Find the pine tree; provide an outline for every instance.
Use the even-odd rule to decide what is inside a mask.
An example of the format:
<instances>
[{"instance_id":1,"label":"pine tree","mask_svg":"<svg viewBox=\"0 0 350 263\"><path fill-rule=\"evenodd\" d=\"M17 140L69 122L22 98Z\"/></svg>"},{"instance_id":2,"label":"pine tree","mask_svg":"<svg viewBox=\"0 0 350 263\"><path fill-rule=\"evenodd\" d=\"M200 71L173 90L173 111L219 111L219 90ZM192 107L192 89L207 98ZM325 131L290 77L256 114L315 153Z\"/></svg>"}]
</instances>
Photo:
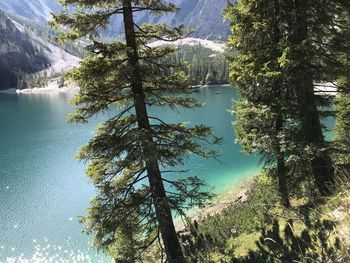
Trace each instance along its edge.
<instances>
[{"instance_id":1,"label":"pine tree","mask_svg":"<svg viewBox=\"0 0 350 263\"><path fill-rule=\"evenodd\" d=\"M289 219L284 228L283 234L281 234L280 225L276 219L271 229L264 229L260 238L257 243L258 251L250 251L249 255L243 258L233 259L231 263L260 263L267 262L271 263L284 262L298 262L302 263L317 262L333 263L338 262L347 262L350 259L340 253L346 248L342 244L340 239L335 235L335 223L328 220L315 220L311 223L304 226L301 234L297 234L293 226L293 221Z\"/></svg>"},{"instance_id":2,"label":"pine tree","mask_svg":"<svg viewBox=\"0 0 350 263\"><path fill-rule=\"evenodd\" d=\"M317 187L322 195L328 195L330 190L329 186L334 183L332 161L327 150L327 146L324 139L322 127L320 119L320 114L317 107L321 106L319 101L314 92L314 84L319 80L318 77L322 70L321 61L313 59L319 55L319 51L314 46L313 39L325 38L324 32L317 30L317 24L321 27L327 27L334 14L327 14L325 18L320 16L324 16L330 4L322 0L322 5L317 1L308 1L294 0L285 3L286 11L294 15L286 18L286 24L289 29L286 37L284 51L288 64L285 68L286 74L293 85L293 90L296 96L296 108L301 124L302 128L299 139L300 143L306 148L310 149L311 170Z\"/></svg>"},{"instance_id":3,"label":"pine tree","mask_svg":"<svg viewBox=\"0 0 350 263\"><path fill-rule=\"evenodd\" d=\"M99 191L88 210L88 215L81 220L86 224L86 232L95 235L94 242L96 247L110 252L115 259L124 262L130 262L130 253L112 252L128 234L138 242L129 242L128 250L123 245L123 251L134 251L133 259L140 259L144 251L161 238L160 246L164 248L169 263L180 263L185 261L173 222L173 213L183 214L186 209L197 205L202 206L211 195L202 189L204 183L195 177L181 178L170 175L178 173L174 167L183 164L188 153L192 153L205 157L215 156L215 152L202 150L202 142L217 143L219 138L213 137L211 129L202 125L187 128L185 123L168 123L149 113L149 107L190 108L201 105L191 97L182 95L190 92L184 74L178 70L183 66L163 59L176 53L173 47L151 47L147 44L153 40L173 41L182 37L183 28L171 28L165 25L148 24L136 25L132 17L138 12L146 11L159 15L178 10L173 4L160 0L121 0L102 0L96 1L64 0L64 6L74 8L73 12L66 11L55 15L53 24L67 31L61 34L60 38L74 40L89 38L92 42L88 47L88 54L77 69L76 67L68 76L79 85L80 91L73 103L79 107L70 120L85 123L91 117L101 112L110 111L111 107L118 106L118 111L99 128L95 137L80 152L77 158L90 162L86 172ZM112 26L111 22L114 15L122 15L125 29L125 41L115 41L103 42L99 37L100 30ZM125 223L135 230L125 231ZM174 73L169 75L169 69Z\"/></svg>"},{"instance_id":4,"label":"pine tree","mask_svg":"<svg viewBox=\"0 0 350 263\"><path fill-rule=\"evenodd\" d=\"M238 140L242 143L244 152L259 152L266 166L272 167L275 172L280 190L281 200L284 206L289 207L289 191L287 185L287 172L285 160L288 155L286 151L290 146L292 125L295 121L291 115L292 110L290 106L289 84L283 80L283 73L279 62L282 52L279 45L281 30L279 23L281 15L280 5L278 0L267 3L253 0L239 1L227 9L226 16L231 19L232 33L228 44L239 52L233 57L230 75L234 85L240 92L243 99L234 106L233 112L236 116L235 130Z\"/></svg>"},{"instance_id":5,"label":"pine tree","mask_svg":"<svg viewBox=\"0 0 350 263\"><path fill-rule=\"evenodd\" d=\"M314 90L316 84L324 82L335 82L339 75L346 67L342 62L338 60L339 46L344 47L349 40L344 39L332 40L338 38L343 24L339 18L344 11L349 9L349 2L341 0L329 1L312 0L308 1L295 0L291 1L281 0L258 1L252 0L242 0L228 8L227 16L232 22L232 36L229 41L230 45L238 50L239 54L234 56L230 74L234 83L239 89L243 97L258 108L266 107L277 116L274 123L265 127L260 127L260 136L254 139L261 141L254 148L264 154L275 155L277 170L288 170L301 175L299 179L310 180L310 174L321 195L327 195L331 193L329 186L334 183L334 172L329 145L324 138L321 119L327 116L330 111L320 111L320 107L330 107L332 101L324 96L320 96ZM279 138L273 149L269 143L262 145L264 134L268 136L272 126L275 130L274 137ZM248 129L242 135L249 135ZM253 119L250 126L254 126ZM278 172L279 176L284 173Z\"/></svg>"},{"instance_id":6,"label":"pine tree","mask_svg":"<svg viewBox=\"0 0 350 263\"><path fill-rule=\"evenodd\" d=\"M205 84L212 84L214 80L214 75L211 64L209 62L208 64L208 73L206 75L205 80Z\"/></svg>"},{"instance_id":7,"label":"pine tree","mask_svg":"<svg viewBox=\"0 0 350 263\"><path fill-rule=\"evenodd\" d=\"M336 82L338 87L338 93L336 97L335 108L336 114L335 137L334 154L336 163L339 172L349 175L350 163L350 4L340 9L343 11L337 18L337 22L340 26L329 43L332 47L332 57L337 59L335 62L336 66L330 70L335 73Z\"/></svg>"},{"instance_id":8,"label":"pine tree","mask_svg":"<svg viewBox=\"0 0 350 263\"><path fill-rule=\"evenodd\" d=\"M319 120L323 115L327 116L328 112L317 111L317 107L322 106L330 107L332 100L323 96L315 96L314 87L315 83L325 82L326 83L334 83L338 87L338 91L344 92L348 89L346 84L349 72L349 65L347 57L349 57L349 43L350 39L349 30L349 25L350 5L349 1L339 0L331 1L295 1L294 5L289 5L289 11L297 13L295 21L289 23L294 29L290 34L290 42L292 45L290 62L300 62L289 68L295 76L299 75L301 81L295 81L301 85L296 85L296 93L304 94L299 96L300 114L304 129L303 135L306 140L306 143L318 149L312 157L312 169L316 183L321 193L326 194L330 192L327 185L334 183L334 170L327 145L324 140L322 132L322 128Z\"/></svg>"},{"instance_id":9,"label":"pine tree","mask_svg":"<svg viewBox=\"0 0 350 263\"><path fill-rule=\"evenodd\" d=\"M349 175L350 167L350 95L346 93L338 95L336 99L336 118L335 133L336 131L335 138L335 148L334 152L336 163L341 173L346 172L347 175Z\"/></svg>"}]
</instances>

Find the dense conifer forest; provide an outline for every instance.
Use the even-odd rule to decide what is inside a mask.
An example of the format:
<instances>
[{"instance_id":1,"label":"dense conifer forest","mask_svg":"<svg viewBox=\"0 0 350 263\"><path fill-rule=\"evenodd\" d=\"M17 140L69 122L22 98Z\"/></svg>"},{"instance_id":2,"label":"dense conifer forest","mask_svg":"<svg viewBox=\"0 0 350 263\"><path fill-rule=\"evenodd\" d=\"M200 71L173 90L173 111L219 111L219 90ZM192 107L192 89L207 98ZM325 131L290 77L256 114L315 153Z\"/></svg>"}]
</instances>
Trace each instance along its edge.
<instances>
[{"instance_id":1,"label":"dense conifer forest","mask_svg":"<svg viewBox=\"0 0 350 263\"><path fill-rule=\"evenodd\" d=\"M200 46L185 46L180 47L176 54L170 58L166 58L178 63L185 63L184 71L188 77L188 81L190 85L200 85L223 84L228 84L229 82L228 76L229 66L228 68L229 63L225 57L225 54L214 52L207 48Z\"/></svg>"}]
</instances>

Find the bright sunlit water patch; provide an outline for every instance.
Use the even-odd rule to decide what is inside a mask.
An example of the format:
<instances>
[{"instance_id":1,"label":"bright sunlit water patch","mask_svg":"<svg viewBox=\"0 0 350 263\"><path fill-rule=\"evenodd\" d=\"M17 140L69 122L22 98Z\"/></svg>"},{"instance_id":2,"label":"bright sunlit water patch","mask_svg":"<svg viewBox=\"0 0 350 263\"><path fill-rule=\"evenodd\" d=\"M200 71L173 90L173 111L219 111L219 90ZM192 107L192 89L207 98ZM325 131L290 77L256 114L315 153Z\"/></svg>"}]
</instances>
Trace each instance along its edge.
<instances>
[{"instance_id":1,"label":"bright sunlit water patch","mask_svg":"<svg viewBox=\"0 0 350 263\"><path fill-rule=\"evenodd\" d=\"M46 94L11 95L0 95L0 262L111 262L108 258L96 252L89 244L91 238L82 233L83 226L78 223L77 217L83 214L90 200L95 194L94 188L84 176L84 164L73 159L79 147L87 143L94 133L95 128L99 121L94 119L87 125L68 124L65 117L74 109L68 104L73 94L65 93L51 93ZM245 156L241 154L239 145L235 144L232 126L232 116L226 110L231 107L232 99L238 95L229 87L214 86L202 88L198 93L193 95L206 105L200 109L188 109L177 112L161 109L152 109L152 114L172 122L185 121L191 125L203 123L213 127L216 135L224 138L224 143L214 148L221 153L219 160L207 160L193 156L189 157L186 168L191 170L190 175L198 176L212 186L217 193L225 191L230 185L254 173L257 169L257 158Z\"/></svg>"},{"instance_id":2,"label":"bright sunlit water patch","mask_svg":"<svg viewBox=\"0 0 350 263\"><path fill-rule=\"evenodd\" d=\"M71 243L71 239L67 238L66 242L62 244L52 244L48 239L44 238L43 240L33 240L32 248L32 255L26 255L22 252L19 256L18 254L21 253L16 251L16 247L10 248L11 252L8 253L6 260L6 262L21 263L33 263L31 262L40 263L59 263L92 262L90 263L99 262L112 262L103 255L98 255L92 251L84 249L84 251L75 248L75 246ZM5 249L5 247L0 247L0 249ZM10 255L13 254L13 256Z\"/></svg>"}]
</instances>

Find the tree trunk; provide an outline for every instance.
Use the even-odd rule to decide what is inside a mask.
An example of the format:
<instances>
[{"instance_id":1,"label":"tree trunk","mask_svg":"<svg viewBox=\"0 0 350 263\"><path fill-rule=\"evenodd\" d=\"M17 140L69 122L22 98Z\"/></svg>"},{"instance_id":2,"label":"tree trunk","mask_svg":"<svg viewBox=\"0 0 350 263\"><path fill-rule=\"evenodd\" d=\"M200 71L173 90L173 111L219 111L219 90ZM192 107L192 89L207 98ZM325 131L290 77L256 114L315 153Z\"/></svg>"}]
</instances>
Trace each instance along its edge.
<instances>
[{"instance_id":1,"label":"tree trunk","mask_svg":"<svg viewBox=\"0 0 350 263\"><path fill-rule=\"evenodd\" d=\"M303 51L299 53L300 59L298 66L294 68L296 93L298 100L299 112L302 123L303 136L306 143L318 146L323 147L325 144L320 117L317 107L314 89L312 72L310 72L311 64L307 51ZM332 165L332 161L329 155L325 153L321 153L314 157L311 162L313 176L317 187L322 195L326 195L330 194L330 190L329 186L334 183L334 170ZM308 1L302 0L295 0L294 5L296 17L295 26L292 39L294 45L302 45L304 41L308 41L308 19L307 15Z\"/></svg>"},{"instance_id":2,"label":"tree trunk","mask_svg":"<svg viewBox=\"0 0 350 263\"><path fill-rule=\"evenodd\" d=\"M133 68L133 78L131 81L131 88L134 98L135 108L138 125L139 128L145 131L145 137L141 138L142 142L143 153L145 160L151 192L161 235L167 257L168 263L185 263L185 260L175 228L171 212L167 198L159 166L157 152L153 140L152 131L150 125L146 107L145 96L143 89L142 80L138 70L139 63L138 60L138 53L135 33L131 0L123 0L123 11L125 31L126 43L130 50L128 53L129 63Z\"/></svg>"},{"instance_id":3,"label":"tree trunk","mask_svg":"<svg viewBox=\"0 0 350 263\"><path fill-rule=\"evenodd\" d=\"M287 208L290 208L291 204L290 206L289 193L287 183L286 169L285 162L285 157L283 153L281 152L281 148L279 142L279 140L276 144L276 148L277 168L278 184L281 201L282 205ZM276 134L278 135L282 128L283 124L282 114L280 112L276 120Z\"/></svg>"},{"instance_id":4,"label":"tree trunk","mask_svg":"<svg viewBox=\"0 0 350 263\"><path fill-rule=\"evenodd\" d=\"M287 174L285 162L285 156L283 152L281 152L281 148L279 140L277 139L275 151L276 158L277 164L277 174L279 191L282 205L287 208L291 208L290 207L289 193L287 183ZM273 37L275 48L274 46L276 59L281 55L278 49L278 46L281 40L281 33L279 28L280 16L280 4L279 0L274 0L274 5L273 28L274 26L273 33ZM279 104L277 108L278 114L276 121L276 137L282 131L283 127L283 117L282 110ZM277 80L275 90L277 91L283 89L282 84L280 80Z\"/></svg>"}]
</instances>

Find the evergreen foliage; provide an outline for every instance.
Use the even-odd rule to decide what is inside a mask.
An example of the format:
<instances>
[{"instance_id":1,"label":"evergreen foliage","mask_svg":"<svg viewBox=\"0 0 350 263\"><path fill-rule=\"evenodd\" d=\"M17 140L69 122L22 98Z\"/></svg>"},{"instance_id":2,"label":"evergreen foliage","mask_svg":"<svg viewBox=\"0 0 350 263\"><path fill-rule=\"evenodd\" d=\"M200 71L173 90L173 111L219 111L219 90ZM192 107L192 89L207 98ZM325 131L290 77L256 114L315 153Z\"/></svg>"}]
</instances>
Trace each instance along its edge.
<instances>
[{"instance_id":1,"label":"evergreen foliage","mask_svg":"<svg viewBox=\"0 0 350 263\"><path fill-rule=\"evenodd\" d=\"M48 82L51 77L48 75L47 71L43 71L42 73L25 74L22 72L21 71L18 75L18 78L17 89L36 88L42 88L48 85Z\"/></svg>"},{"instance_id":2,"label":"evergreen foliage","mask_svg":"<svg viewBox=\"0 0 350 263\"><path fill-rule=\"evenodd\" d=\"M190 222L188 227L186 227L190 230L186 233L181 235L181 240L185 255L188 263L200 263L198 262L214 263L215 261L212 253L216 251L217 249L218 240L214 240L212 236L208 232L204 233L204 234L200 232L198 222L194 221L193 223Z\"/></svg>"},{"instance_id":3,"label":"evergreen foliage","mask_svg":"<svg viewBox=\"0 0 350 263\"><path fill-rule=\"evenodd\" d=\"M198 222L198 226L194 225L189 228L190 232L197 228L198 235L202 237L205 240L209 240L212 242L206 242L207 246L209 244L217 250L221 250L225 248L228 240L242 234L249 234L257 231L261 231L265 225L269 223L270 218L269 213L275 208L278 201L278 194L271 180L267 179L266 175L257 178L253 184L252 189L247 193L248 197L248 201L234 203L219 213L207 216L203 218Z\"/></svg>"},{"instance_id":4,"label":"evergreen foliage","mask_svg":"<svg viewBox=\"0 0 350 263\"><path fill-rule=\"evenodd\" d=\"M183 69L188 78L188 83L191 85L220 84L225 84L229 83L228 76L228 62L225 57L225 54L217 53L209 49L202 46L189 46L185 45L180 47L175 55L169 58L171 61L185 64Z\"/></svg>"},{"instance_id":5,"label":"evergreen foliage","mask_svg":"<svg viewBox=\"0 0 350 263\"><path fill-rule=\"evenodd\" d=\"M295 112L291 97L291 85L284 80L285 76L280 61L283 52L280 47L281 35L281 30L279 26L280 8L273 0L267 6L263 2L253 1L239 1L227 9L226 16L231 19L232 31L229 41L231 47L237 49L238 53L232 59L230 75L234 84L242 95L242 101L235 105L233 111L237 120L235 124L237 139L242 142L246 153L257 152L262 155L262 161L266 167L275 168L281 195L281 200L285 206L289 207L289 191L287 185L286 159L290 156L287 150L296 147L294 134L300 130L299 122L291 113Z\"/></svg>"},{"instance_id":6,"label":"evergreen foliage","mask_svg":"<svg viewBox=\"0 0 350 263\"><path fill-rule=\"evenodd\" d=\"M335 139L334 154L337 166L341 169L346 169L348 172L350 168L350 98L349 94L341 94L337 96L336 103L336 121L335 132L336 130Z\"/></svg>"},{"instance_id":7,"label":"evergreen foliage","mask_svg":"<svg viewBox=\"0 0 350 263\"><path fill-rule=\"evenodd\" d=\"M344 0L325 1L279 0L239 0L227 8L226 17L231 20L232 34L228 43L236 52L230 59L230 76L235 87L240 91L242 98L234 104L232 111L236 116L235 128L238 141L242 144L244 153L259 153L266 173L274 183L257 184L246 202L234 204L217 215L209 216L188 226L188 231L181 236L181 247L172 220L172 213L183 215L186 209L204 205L211 195L203 189L204 183L195 177L180 179L172 174L179 173L174 167L183 164L189 152L205 157L215 156L215 152L205 150L202 146L203 142L216 143L220 140L212 136L211 130L204 126L189 127L182 123L170 124L148 113L149 107L197 107L201 105L187 95L191 92L187 85L226 83L228 74L227 65L221 54L207 54L208 50L186 46L178 51L170 46L150 48L147 43L154 40L174 41L182 37L183 28L171 28L165 25L146 24L138 27L133 21L133 13L146 10L158 15L177 10L175 6L164 1L135 1L127 0L99 1L65 0L66 7L75 5L75 12L55 15L56 24L70 28L60 38L75 40L90 38L92 44L88 46L88 52L80 67L68 74L82 89L73 102L79 107L71 119L83 123L96 114L110 110L112 106L118 106L118 113L102 125L93 139L80 151L79 159L89 161L87 173L99 191L82 222L86 223L86 232L95 235L94 243L97 248L104 250L118 262L138 262L149 247L156 243L165 250L169 263L192 262L218 262L215 253L225 255L228 241L241 234L251 234L262 230L262 235L257 244L258 250L250 252L247 257L237 258L230 254L220 259L224 262L347 262L340 255L341 241L333 237L334 223L326 220L307 221L304 230L299 234L293 227L293 222L288 220L281 235L280 222L274 220L271 211L277 207L277 188L280 200L287 211L291 206L290 198L302 189L314 194L314 185L322 196L332 194L329 185L334 183L333 161L330 154L332 149L335 162L348 168L349 160L349 105L350 75L349 18L350 4ZM335 113L319 110L332 104L332 98L321 95L313 88L323 82L335 83L342 94L337 97L336 112L337 118L335 143L330 148L324 137L321 119ZM99 36L99 30L110 26L110 17L120 14L124 16L125 40L103 42Z\"/></svg>"},{"instance_id":8,"label":"evergreen foliage","mask_svg":"<svg viewBox=\"0 0 350 263\"><path fill-rule=\"evenodd\" d=\"M187 208L204 205L211 196L203 187L204 183L195 177L179 178L175 167L184 163L187 154L191 153L206 157L216 156L216 152L204 150L203 143L216 143L220 140L213 136L211 129L202 125L189 127L184 123L169 123L149 114L149 108L157 106L174 108L181 107L193 108L201 105L190 96L182 96L190 93L185 75L180 70L183 66L164 58L175 55L175 49L169 46L152 48L147 45L151 40L163 40L172 41L182 38L183 28L171 28L165 25L147 24L139 26L133 22L133 14L142 11L148 11L156 15L177 11L173 4L160 0L154 1L108 0L98 1L66 0L62 2L67 8L74 7L73 13L65 11L55 15L53 24L63 29L70 29L60 35L60 39L78 40L84 38L90 38L92 42L88 47L88 53L79 66L67 75L81 88L73 102L78 108L71 117L71 121L84 123L97 113L109 111L113 106L117 106L118 112L99 127L96 135L79 153L78 158L89 162L86 173L99 191L88 209L88 215L82 218L88 234L94 234L94 246L104 250L118 262L131 262L142 259L144 252L153 244L161 239L160 246L164 248L169 263L181 263L185 261L175 230L172 217L173 213L182 215ZM115 15L122 15L124 20L125 40L102 42L98 35L99 30L109 25L111 17ZM168 68L172 68L172 74L168 75Z\"/></svg>"},{"instance_id":9,"label":"evergreen foliage","mask_svg":"<svg viewBox=\"0 0 350 263\"><path fill-rule=\"evenodd\" d=\"M332 50L335 54L333 56L343 67L334 72L337 77L337 85L340 93L336 96L335 105L336 116L334 153L337 169L345 170L339 172L349 174L350 162L350 88L350 13L350 7L348 10L344 9L342 10L342 14L338 17L340 28L337 33L333 38L331 42L332 46Z\"/></svg>"},{"instance_id":10,"label":"evergreen foliage","mask_svg":"<svg viewBox=\"0 0 350 263\"><path fill-rule=\"evenodd\" d=\"M266 1L242 0L229 6L225 16L231 20L232 33L228 44L239 52L232 60L230 75L234 85L242 93L242 100L232 109L238 120L235 124L238 140L242 142L245 152L260 152L265 167L276 170L270 174L276 176L283 204L288 208L291 186L301 181L314 181L321 195L331 194L330 184L334 184L334 174L329 146L323 136L322 118L328 116L329 111L319 111L319 107L329 107L332 101L329 97L321 96L313 90L316 83L333 82L349 67L339 59L339 50L344 50L348 46L347 35L341 26L350 9L347 1L292 1L276 0Z\"/></svg>"},{"instance_id":11,"label":"evergreen foliage","mask_svg":"<svg viewBox=\"0 0 350 263\"><path fill-rule=\"evenodd\" d=\"M335 237L334 230L334 222L327 220L317 220L309 225L305 226L305 229L299 234L297 234L293 226L293 221L289 220L285 227L282 236L280 229L280 224L276 220L271 229L264 229L259 241L257 243L258 247L258 251L256 252L251 251L247 257L232 260L231 263L258 263L291 262L310 263L314 262L331 263L336 263L347 262L349 259L342 256L341 250L344 249L339 238Z\"/></svg>"},{"instance_id":12,"label":"evergreen foliage","mask_svg":"<svg viewBox=\"0 0 350 263\"><path fill-rule=\"evenodd\" d=\"M251 233L261 229L265 223L266 217L268 215L268 211L273 208L276 200L276 195L274 190L271 186L265 185L256 185L253 192L249 193L249 198L246 202L234 204L233 206L226 209L219 215L209 216L202 221L203 227L202 229L211 234L213 238L219 240L223 243L230 238L234 237L238 234Z\"/></svg>"},{"instance_id":13,"label":"evergreen foliage","mask_svg":"<svg viewBox=\"0 0 350 263\"><path fill-rule=\"evenodd\" d=\"M343 263L348 262L350 253L346 240L341 239L337 230L337 222L323 218L327 217L326 213L310 209L310 207L301 214L303 210L302 205L292 212L272 204L261 202L262 193L269 193L269 189L265 189L263 184L254 187L246 202L228 207L225 212L211 216L219 220L215 222L211 219L205 219L194 223L188 227L188 231L183 237L185 253L190 263L210 263L214 262L227 263L273 263L278 262L285 263L294 262L311 263L315 262L330 263ZM250 232L255 233L249 238L255 238L256 231L262 233L256 237L256 246L252 247L243 255L236 255L237 247L245 244L238 244L241 236ZM254 209L256 213L256 220L247 220L255 215L249 212ZM269 195L265 200L275 200ZM247 215L241 212L248 211Z\"/></svg>"}]
</instances>

